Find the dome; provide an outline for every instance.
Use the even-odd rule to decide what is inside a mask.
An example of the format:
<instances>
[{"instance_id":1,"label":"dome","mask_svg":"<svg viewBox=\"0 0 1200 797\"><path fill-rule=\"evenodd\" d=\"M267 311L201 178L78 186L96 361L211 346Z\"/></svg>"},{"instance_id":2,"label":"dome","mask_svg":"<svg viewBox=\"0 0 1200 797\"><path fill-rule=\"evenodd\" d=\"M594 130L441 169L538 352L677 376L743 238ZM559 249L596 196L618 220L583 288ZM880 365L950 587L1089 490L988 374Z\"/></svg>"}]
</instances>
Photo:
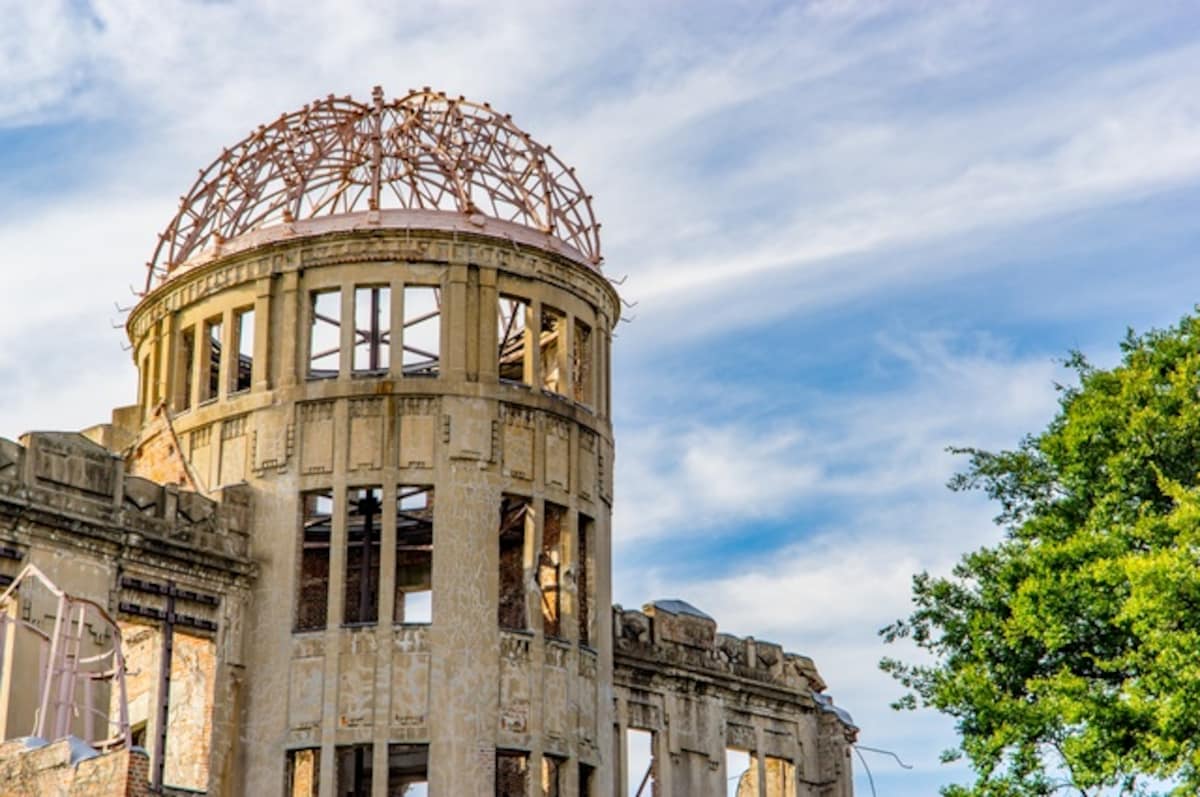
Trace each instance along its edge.
<instances>
[{"instance_id":1,"label":"dome","mask_svg":"<svg viewBox=\"0 0 1200 797\"><path fill-rule=\"evenodd\" d=\"M570 167L493 108L425 89L388 102L377 86L369 104L330 95L259 128L204 168L162 234L148 267L147 290L177 269L219 253L237 239L270 240L273 227L285 233L306 228L319 231L338 228L328 217L356 218L355 223L485 230L504 237L541 243L597 270L601 262L599 231L588 196Z\"/></svg>"}]
</instances>

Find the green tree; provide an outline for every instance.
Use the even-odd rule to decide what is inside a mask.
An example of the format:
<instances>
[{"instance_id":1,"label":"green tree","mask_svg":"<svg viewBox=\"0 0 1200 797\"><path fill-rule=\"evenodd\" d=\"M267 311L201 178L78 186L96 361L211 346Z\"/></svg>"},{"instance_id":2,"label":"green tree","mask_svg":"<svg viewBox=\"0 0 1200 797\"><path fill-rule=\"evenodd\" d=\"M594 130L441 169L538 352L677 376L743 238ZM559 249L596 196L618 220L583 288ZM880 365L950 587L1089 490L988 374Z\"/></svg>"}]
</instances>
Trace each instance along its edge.
<instances>
[{"instance_id":1,"label":"green tree","mask_svg":"<svg viewBox=\"0 0 1200 797\"><path fill-rule=\"evenodd\" d=\"M1060 411L1042 433L1024 439L1015 450L996 453L973 449L954 449L969 458L968 468L949 482L953 490L981 489L999 504L1003 541L964 556L948 579L923 573L914 577L914 612L880 631L887 642L908 638L932 655L928 664L910 664L886 657L880 665L909 689L896 708L932 707L955 718L960 744L942 758L968 757L976 782L942 789L950 797L1006 797L1063 794L1200 794L1200 317L1186 317L1174 328L1125 337L1121 364L1111 370L1095 368L1076 352L1067 361L1079 384L1060 388Z\"/></svg>"}]
</instances>

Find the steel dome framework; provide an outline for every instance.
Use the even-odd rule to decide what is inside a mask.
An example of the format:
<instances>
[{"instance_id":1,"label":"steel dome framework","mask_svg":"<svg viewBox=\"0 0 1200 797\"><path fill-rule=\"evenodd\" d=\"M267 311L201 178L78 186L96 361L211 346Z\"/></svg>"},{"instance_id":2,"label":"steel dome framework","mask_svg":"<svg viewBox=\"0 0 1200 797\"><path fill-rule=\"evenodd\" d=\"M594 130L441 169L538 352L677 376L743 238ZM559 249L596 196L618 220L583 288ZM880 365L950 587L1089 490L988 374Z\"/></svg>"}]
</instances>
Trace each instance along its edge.
<instances>
[{"instance_id":1,"label":"steel dome framework","mask_svg":"<svg viewBox=\"0 0 1200 797\"><path fill-rule=\"evenodd\" d=\"M148 267L146 290L195 256L256 229L324 216L388 209L439 210L512 222L559 239L585 263L597 269L601 262L599 228L588 196L570 167L493 108L425 89L388 102L376 86L370 104L329 96L262 126L212 162L181 201L180 209L163 232Z\"/></svg>"}]
</instances>

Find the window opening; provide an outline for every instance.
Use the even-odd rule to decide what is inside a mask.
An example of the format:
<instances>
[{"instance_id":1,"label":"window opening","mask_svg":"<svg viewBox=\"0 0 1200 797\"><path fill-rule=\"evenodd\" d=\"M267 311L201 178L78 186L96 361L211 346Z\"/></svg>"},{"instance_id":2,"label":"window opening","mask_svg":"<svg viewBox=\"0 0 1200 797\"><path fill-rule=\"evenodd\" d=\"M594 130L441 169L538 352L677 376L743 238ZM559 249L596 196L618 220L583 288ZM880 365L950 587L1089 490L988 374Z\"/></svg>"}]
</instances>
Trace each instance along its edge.
<instances>
[{"instance_id":1,"label":"window opening","mask_svg":"<svg viewBox=\"0 0 1200 797\"><path fill-rule=\"evenodd\" d=\"M320 781L320 748L307 748L288 751L287 756L288 777L287 790L288 797L318 797Z\"/></svg>"},{"instance_id":2,"label":"window opening","mask_svg":"<svg viewBox=\"0 0 1200 797\"><path fill-rule=\"evenodd\" d=\"M431 595L432 577L434 492L432 487L412 486L399 486L397 495L394 623L431 623Z\"/></svg>"},{"instance_id":3,"label":"window opening","mask_svg":"<svg viewBox=\"0 0 1200 797\"><path fill-rule=\"evenodd\" d=\"M331 525L333 501L331 489L303 493L301 498L303 515L300 565L295 630L300 631L320 630L326 628L330 553Z\"/></svg>"},{"instance_id":4,"label":"window opening","mask_svg":"<svg viewBox=\"0 0 1200 797\"><path fill-rule=\"evenodd\" d=\"M206 372L204 401L218 398L220 382L220 367L222 348L222 335L223 323L219 317L205 322L205 364Z\"/></svg>"},{"instance_id":5,"label":"window opening","mask_svg":"<svg viewBox=\"0 0 1200 797\"><path fill-rule=\"evenodd\" d=\"M337 377L340 367L340 346L341 306L340 289L312 292L310 301L309 378L316 379Z\"/></svg>"},{"instance_id":6,"label":"window opening","mask_svg":"<svg viewBox=\"0 0 1200 797\"><path fill-rule=\"evenodd\" d=\"M541 785L543 797L561 797L563 790L562 778L566 770L566 759L548 754L542 757Z\"/></svg>"},{"instance_id":7,"label":"window opening","mask_svg":"<svg viewBox=\"0 0 1200 797\"><path fill-rule=\"evenodd\" d=\"M389 744L388 749L388 781L387 794L391 797L428 797L428 745Z\"/></svg>"},{"instance_id":8,"label":"window opening","mask_svg":"<svg viewBox=\"0 0 1200 797\"><path fill-rule=\"evenodd\" d=\"M162 393L161 376L162 362L161 339L156 335L152 349L152 368L153 378L151 384L151 394L152 404L157 406L161 399L163 398Z\"/></svg>"},{"instance_id":9,"label":"window opening","mask_svg":"<svg viewBox=\"0 0 1200 797\"><path fill-rule=\"evenodd\" d=\"M586 324L576 319L574 325L574 335L572 353L572 387L574 400L587 406L591 406L593 402L593 354L591 338L591 328Z\"/></svg>"},{"instance_id":10,"label":"window opening","mask_svg":"<svg viewBox=\"0 0 1200 797\"><path fill-rule=\"evenodd\" d=\"M544 304L542 308L539 342L542 382L543 389L554 393L565 394L566 385L565 380L564 365L566 317L563 313Z\"/></svg>"},{"instance_id":11,"label":"window opening","mask_svg":"<svg viewBox=\"0 0 1200 797\"><path fill-rule=\"evenodd\" d=\"M386 373L389 367L390 337L390 289L386 286L368 286L355 288L355 330L353 356L353 371L360 374L375 374Z\"/></svg>"},{"instance_id":12,"label":"window opening","mask_svg":"<svg viewBox=\"0 0 1200 797\"><path fill-rule=\"evenodd\" d=\"M591 593L592 587L591 566L593 554L591 550L594 524L592 519L580 513L578 520L577 557L578 627L580 644L591 645L592 609L593 602Z\"/></svg>"},{"instance_id":13,"label":"window opening","mask_svg":"<svg viewBox=\"0 0 1200 797\"><path fill-rule=\"evenodd\" d=\"M496 774L495 778L496 790L496 797L528 797L528 753L515 751L507 751L497 750L496 755Z\"/></svg>"},{"instance_id":14,"label":"window opening","mask_svg":"<svg viewBox=\"0 0 1200 797\"><path fill-rule=\"evenodd\" d=\"M512 496L503 496L500 513L499 544L499 586L498 619L500 628L516 630L526 630L528 626L525 604L525 585L524 554L526 533L532 521L532 516L528 499Z\"/></svg>"},{"instance_id":15,"label":"window opening","mask_svg":"<svg viewBox=\"0 0 1200 797\"><path fill-rule=\"evenodd\" d=\"M566 517L566 508L546 502L543 530L542 546L538 564L538 582L541 593L541 606L543 618L543 631L546 636L561 637L561 586L563 525Z\"/></svg>"},{"instance_id":16,"label":"window opening","mask_svg":"<svg viewBox=\"0 0 1200 797\"><path fill-rule=\"evenodd\" d=\"M152 409L151 403L150 386L151 381L150 362L150 356L146 355L142 361L142 366L140 371L143 417L149 417Z\"/></svg>"},{"instance_id":17,"label":"window opening","mask_svg":"<svg viewBox=\"0 0 1200 797\"><path fill-rule=\"evenodd\" d=\"M254 350L254 310L251 308L239 311L234 316L234 330L236 337L236 344L237 360L233 377L233 388L234 392L250 390L252 383L253 360Z\"/></svg>"},{"instance_id":18,"label":"window opening","mask_svg":"<svg viewBox=\"0 0 1200 797\"><path fill-rule=\"evenodd\" d=\"M380 518L382 506L380 487L352 488L348 490L346 575L345 582L343 623L348 624L372 624L378 620L378 602L380 559Z\"/></svg>"},{"instance_id":19,"label":"window opening","mask_svg":"<svg viewBox=\"0 0 1200 797\"><path fill-rule=\"evenodd\" d=\"M657 781L657 763L654 756L654 746L655 734L650 731L630 728L626 730L627 772L627 797L654 797L658 794Z\"/></svg>"},{"instance_id":20,"label":"window opening","mask_svg":"<svg viewBox=\"0 0 1200 797\"><path fill-rule=\"evenodd\" d=\"M178 406L183 410L188 410L191 406L193 382L193 374L195 351L195 330L193 326L182 331L180 342L180 351L178 363L181 373L181 393Z\"/></svg>"},{"instance_id":21,"label":"window opening","mask_svg":"<svg viewBox=\"0 0 1200 797\"><path fill-rule=\"evenodd\" d=\"M402 369L405 376L437 376L440 368L440 289L435 287L416 287L406 286L404 290L403 309L404 314L402 342L403 346Z\"/></svg>"},{"instance_id":22,"label":"window opening","mask_svg":"<svg viewBox=\"0 0 1200 797\"><path fill-rule=\"evenodd\" d=\"M531 364L528 357L529 343L527 332L528 320L530 312L529 305L525 300L508 296L500 296L498 308L498 368L499 378L506 381L528 384L532 383Z\"/></svg>"},{"instance_id":23,"label":"window opening","mask_svg":"<svg viewBox=\"0 0 1200 797\"><path fill-rule=\"evenodd\" d=\"M757 772L752 756L748 751L734 748L727 748L725 752L726 787L726 797L738 797L747 793L757 795Z\"/></svg>"},{"instance_id":24,"label":"window opening","mask_svg":"<svg viewBox=\"0 0 1200 797\"><path fill-rule=\"evenodd\" d=\"M765 793L766 797L797 797L796 788L797 784L795 766L791 760L766 755L764 763L766 781Z\"/></svg>"},{"instance_id":25,"label":"window opening","mask_svg":"<svg viewBox=\"0 0 1200 797\"><path fill-rule=\"evenodd\" d=\"M336 747L336 787L335 794L339 797L370 797L372 786L372 745L367 744L340 746Z\"/></svg>"},{"instance_id":26,"label":"window opening","mask_svg":"<svg viewBox=\"0 0 1200 797\"><path fill-rule=\"evenodd\" d=\"M594 769L590 764L578 763L578 797L593 797L592 790L593 792Z\"/></svg>"},{"instance_id":27,"label":"window opening","mask_svg":"<svg viewBox=\"0 0 1200 797\"><path fill-rule=\"evenodd\" d=\"M131 726L130 730L131 746L136 748L140 748L148 751L148 721L144 720Z\"/></svg>"}]
</instances>

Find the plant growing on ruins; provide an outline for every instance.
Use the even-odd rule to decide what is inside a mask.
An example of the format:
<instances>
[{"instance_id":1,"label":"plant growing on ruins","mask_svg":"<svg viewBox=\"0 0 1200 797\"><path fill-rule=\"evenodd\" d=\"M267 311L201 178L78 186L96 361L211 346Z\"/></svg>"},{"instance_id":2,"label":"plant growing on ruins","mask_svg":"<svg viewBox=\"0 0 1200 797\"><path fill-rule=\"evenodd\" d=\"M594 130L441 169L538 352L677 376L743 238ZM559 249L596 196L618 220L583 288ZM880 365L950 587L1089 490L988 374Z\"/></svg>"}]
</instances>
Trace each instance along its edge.
<instances>
[{"instance_id":1,"label":"plant growing on ruins","mask_svg":"<svg viewBox=\"0 0 1200 797\"><path fill-rule=\"evenodd\" d=\"M967 757L976 775L974 784L943 789L948 797L1006 797L1060 794L1144 794L1164 788L1179 796L1200 792L1200 320L1193 316L1168 329L1125 337L1119 366L1099 370L1076 352L1067 361L1079 384L1061 388L1060 410L1047 428L1010 451L956 450L969 458L969 466L948 484L954 490L980 489L999 504L1003 541L965 555L948 578L922 573L914 577L914 613L880 631L886 641L909 639L933 655L932 664L909 664L887 657L880 665L910 690L895 708L932 707L955 718L961 743L943 758Z\"/></svg>"}]
</instances>

